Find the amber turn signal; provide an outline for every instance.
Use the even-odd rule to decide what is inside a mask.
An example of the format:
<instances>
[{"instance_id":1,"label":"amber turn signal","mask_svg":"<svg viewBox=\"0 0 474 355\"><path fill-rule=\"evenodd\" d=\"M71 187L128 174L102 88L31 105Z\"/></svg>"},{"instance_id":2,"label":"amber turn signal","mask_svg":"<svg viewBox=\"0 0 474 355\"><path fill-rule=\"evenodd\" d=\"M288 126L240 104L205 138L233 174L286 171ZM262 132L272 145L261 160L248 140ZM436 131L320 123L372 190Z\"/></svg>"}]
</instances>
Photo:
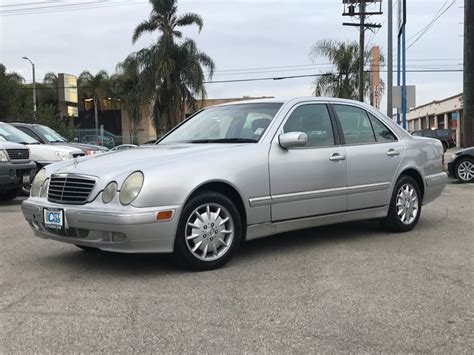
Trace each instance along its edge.
<instances>
[{"instance_id":1,"label":"amber turn signal","mask_svg":"<svg viewBox=\"0 0 474 355\"><path fill-rule=\"evenodd\" d=\"M173 212L173 211L169 210L171 211L161 211L157 213L156 219L159 221L167 220L171 219Z\"/></svg>"}]
</instances>

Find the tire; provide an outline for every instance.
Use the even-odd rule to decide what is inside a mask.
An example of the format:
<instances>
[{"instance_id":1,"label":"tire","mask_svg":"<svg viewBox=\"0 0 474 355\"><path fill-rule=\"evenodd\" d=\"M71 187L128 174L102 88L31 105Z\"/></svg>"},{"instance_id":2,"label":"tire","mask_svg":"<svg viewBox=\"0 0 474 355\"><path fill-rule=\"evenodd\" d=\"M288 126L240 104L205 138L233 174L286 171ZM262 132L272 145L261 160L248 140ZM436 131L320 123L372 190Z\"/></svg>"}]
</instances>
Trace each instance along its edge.
<instances>
[{"instance_id":1,"label":"tire","mask_svg":"<svg viewBox=\"0 0 474 355\"><path fill-rule=\"evenodd\" d=\"M11 189L13 190L8 190L4 192L0 192L0 201L10 201L14 199L18 194L18 189Z\"/></svg>"},{"instance_id":2,"label":"tire","mask_svg":"<svg viewBox=\"0 0 474 355\"><path fill-rule=\"evenodd\" d=\"M201 271L216 269L223 266L232 258L239 246L242 236L242 218L234 203L228 198L220 193L209 191L204 191L187 202L183 209L179 222L174 245L174 256L177 261L192 269Z\"/></svg>"},{"instance_id":3,"label":"tire","mask_svg":"<svg viewBox=\"0 0 474 355\"><path fill-rule=\"evenodd\" d=\"M422 204L420 189L417 182L412 177L404 175L399 178L393 192L387 217L383 221L384 226L392 232L407 232L413 229L417 224L421 214Z\"/></svg>"},{"instance_id":4,"label":"tire","mask_svg":"<svg viewBox=\"0 0 474 355\"><path fill-rule=\"evenodd\" d=\"M456 179L462 183L472 183L474 180L474 159L466 157L465 158L461 158L456 162L455 169L455 175Z\"/></svg>"},{"instance_id":5,"label":"tire","mask_svg":"<svg viewBox=\"0 0 474 355\"><path fill-rule=\"evenodd\" d=\"M75 244L75 246L83 250L83 251L90 252L95 252L100 251L100 249L93 247L86 246L80 245Z\"/></svg>"}]
</instances>

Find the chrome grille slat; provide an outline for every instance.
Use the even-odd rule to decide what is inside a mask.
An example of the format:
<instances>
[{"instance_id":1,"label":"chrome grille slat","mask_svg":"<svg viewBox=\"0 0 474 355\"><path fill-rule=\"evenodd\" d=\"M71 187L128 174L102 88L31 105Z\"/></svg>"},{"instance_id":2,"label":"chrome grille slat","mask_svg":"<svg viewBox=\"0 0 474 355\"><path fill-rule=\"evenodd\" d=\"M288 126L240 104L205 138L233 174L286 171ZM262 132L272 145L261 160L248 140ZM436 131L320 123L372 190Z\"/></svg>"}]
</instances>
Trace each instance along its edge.
<instances>
[{"instance_id":1,"label":"chrome grille slat","mask_svg":"<svg viewBox=\"0 0 474 355\"><path fill-rule=\"evenodd\" d=\"M61 174L53 174L50 178L48 193L48 201L55 202L73 204L85 204L87 201L96 183L95 179L91 177L80 176L72 174L71 175Z\"/></svg>"}]
</instances>

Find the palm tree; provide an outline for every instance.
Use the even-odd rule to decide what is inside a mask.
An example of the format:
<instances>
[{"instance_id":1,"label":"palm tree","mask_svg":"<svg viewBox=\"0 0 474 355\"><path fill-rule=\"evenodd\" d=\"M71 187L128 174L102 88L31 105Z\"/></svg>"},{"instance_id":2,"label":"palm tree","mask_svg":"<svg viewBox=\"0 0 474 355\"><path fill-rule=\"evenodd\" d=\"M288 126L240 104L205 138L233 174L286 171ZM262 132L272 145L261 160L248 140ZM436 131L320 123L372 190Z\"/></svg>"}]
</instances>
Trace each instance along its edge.
<instances>
[{"instance_id":1,"label":"palm tree","mask_svg":"<svg viewBox=\"0 0 474 355\"><path fill-rule=\"evenodd\" d=\"M5 66L0 63L0 120L7 120L12 119L15 110L21 103L26 93L25 90L22 90L22 85L24 81L23 77L18 74L14 72L8 72Z\"/></svg>"},{"instance_id":2,"label":"palm tree","mask_svg":"<svg viewBox=\"0 0 474 355\"><path fill-rule=\"evenodd\" d=\"M168 130L175 125L183 118L187 106L192 108L196 106L196 97L205 98L206 92L204 84L205 78L203 67L209 72L211 78L215 67L211 58L204 53L198 50L196 44L190 38L176 44L183 36L179 28L192 25L197 25L200 32L204 23L198 14L190 13L182 15L177 15L177 0L150 0L152 8L149 18L138 25L134 32L132 40L134 44L144 32L159 32L159 36L155 44L138 52L137 58L141 66L142 79L139 86L143 94L150 99L153 104L153 120L159 134Z\"/></svg>"},{"instance_id":3,"label":"palm tree","mask_svg":"<svg viewBox=\"0 0 474 355\"><path fill-rule=\"evenodd\" d=\"M326 57L335 67L335 71L325 72L314 81L314 95L317 96L325 95L329 96L356 100L358 97L359 73L359 46L357 42L347 42L328 40L321 40L314 45L311 50L310 56L313 62L319 57ZM365 96L369 96L371 85L371 79L369 75L364 75L364 92ZM364 62L370 62L370 49L364 52ZM384 85L381 80L381 94L383 94ZM381 57L380 60L382 66L385 58Z\"/></svg>"},{"instance_id":4,"label":"palm tree","mask_svg":"<svg viewBox=\"0 0 474 355\"><path fill-rule=\"evenodd\" d=\"M116 81L120 94L118 95L124 108L128 113L131 125L131 136L137 136L137 129L142 117L142 110L143 100L140 88L140 66L136 54L134 53L130 55L122 62L117 65L117 70Z\"/></svg>"},{"instance_id":5,"label":"palm tree","mask_svg":"<svg viewBox=\"0 0 474 355\"><path fill-rule=\"evenodd\" d=\"M81 99L92 99L94 109L95 127L98 131L98 109L100 109L101 99L108 96L109 88L109 76L107 72L102 70L94 75L88 71L84 71L79 75L78 79L78 83L80 94Z\"/></svg>"}]
</instances>

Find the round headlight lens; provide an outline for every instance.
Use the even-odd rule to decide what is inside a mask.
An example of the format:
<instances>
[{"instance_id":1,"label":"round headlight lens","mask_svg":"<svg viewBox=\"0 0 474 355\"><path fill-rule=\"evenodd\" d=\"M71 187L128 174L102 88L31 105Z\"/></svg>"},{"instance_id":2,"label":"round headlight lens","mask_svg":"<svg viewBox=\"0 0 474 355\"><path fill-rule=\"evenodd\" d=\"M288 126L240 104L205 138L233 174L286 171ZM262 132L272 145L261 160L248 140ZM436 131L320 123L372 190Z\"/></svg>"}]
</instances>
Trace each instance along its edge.
<instances>
[{"instance_id":1,"label":"round headlight lens","mask_svg":"<svg viewBox=\"0 0 474 355\"><path fill-rule=\"evenodd\" d=\"M46 178L45 170L41 169L36 175L31 186L30 192L30 196L33 197L39 197L40 195L41 188Z\"/></svg>"},{"instance_id":2,"label":"round headlight lens","mask_svg":"<svg viewBox=\"0 0 474 355\"><path fill-rule=\"evenodd\" d=\"M112 201L118 189L118 186L116 182L114 181L113 181L106 186L102 193L102 201L105 205L106 204Z\"/></svg>"},{"instance_id":3,"label":"round headlight lens","mask_svg":"<svg viewBox=\"0 0 474 355\"><path fill-rule=\"evenodd\" d=\"M49 178L47 178L43 183L42 187L40 189L40 197L43 198L47 197L47 193L49 185Z\"/></svg>"},{"instance_id":4,"label":"round headlight lens","mask_svg":"<svg viewBox=\"0 0 474 355\"><path fill-rule=\"evenodd\" d=\"M124 205L130 204L138 195L143 185L144 179L143 172L137 171L128 176L122 185L119 196L120 203Z\"/></svg>"}]
</instances>

